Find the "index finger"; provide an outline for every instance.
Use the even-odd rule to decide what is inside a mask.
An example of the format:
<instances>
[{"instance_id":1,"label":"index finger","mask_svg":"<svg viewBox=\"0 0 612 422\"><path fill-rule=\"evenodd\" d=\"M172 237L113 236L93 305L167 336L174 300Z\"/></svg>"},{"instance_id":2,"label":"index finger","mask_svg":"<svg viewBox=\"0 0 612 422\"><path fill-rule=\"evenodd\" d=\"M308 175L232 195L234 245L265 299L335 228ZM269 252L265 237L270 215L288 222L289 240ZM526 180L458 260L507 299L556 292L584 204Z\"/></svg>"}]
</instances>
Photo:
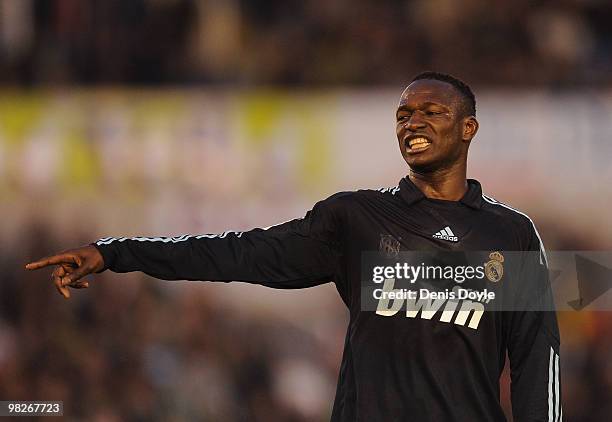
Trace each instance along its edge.
<instances>
[{"instance_id":1,"label":"index finger","mask_svg":"<svg viewBox=\"0 0 612 422\"><path fill-rule=\"evenodd\" d=\"M35 261L26 265L25 268L29 270L34 270L42 268L51 265L55 265L67 263L76 263L74 255L70 254L58 254Z\"/></svg>"}]
</instances>

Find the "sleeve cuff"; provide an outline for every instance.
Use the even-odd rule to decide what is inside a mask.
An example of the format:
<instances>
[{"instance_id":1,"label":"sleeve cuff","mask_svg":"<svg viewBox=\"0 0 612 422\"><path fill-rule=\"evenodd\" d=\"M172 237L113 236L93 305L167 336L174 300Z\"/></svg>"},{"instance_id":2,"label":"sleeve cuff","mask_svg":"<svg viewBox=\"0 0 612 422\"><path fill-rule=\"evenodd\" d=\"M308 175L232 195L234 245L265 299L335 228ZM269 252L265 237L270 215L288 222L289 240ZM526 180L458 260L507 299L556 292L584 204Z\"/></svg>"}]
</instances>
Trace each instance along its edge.
<instances>
[{"instance_id":1,"label":"sleeve cuff","mask_svg":"<svg viewBox=\"0 0 612 422\"><path fill-rule=\"evenodd\" d=\"M99 245L95 242L89 244L94 247L99 251L102 256L104 265L102 269L96 273L100 273L106 270L111 268L115 258L114 248L110 245Z\"/></svg>"}]
</instances>

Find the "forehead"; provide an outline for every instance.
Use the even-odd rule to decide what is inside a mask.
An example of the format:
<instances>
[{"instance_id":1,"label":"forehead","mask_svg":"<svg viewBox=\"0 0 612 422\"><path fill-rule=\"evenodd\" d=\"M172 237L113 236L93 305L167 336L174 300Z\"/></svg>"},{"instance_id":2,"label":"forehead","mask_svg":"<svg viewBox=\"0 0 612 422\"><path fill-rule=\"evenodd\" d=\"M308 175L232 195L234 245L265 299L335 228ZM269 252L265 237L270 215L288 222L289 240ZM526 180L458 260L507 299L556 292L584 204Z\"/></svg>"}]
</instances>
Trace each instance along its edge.
<instances>
[{"instance_id":1,"label":"forehead","mask_svg":"<svg viewBox=\"0 0 612 422\"><path fill-rule=\"evenodd\" d=\"M460 95L455 88L450 84L442 81L434 80L424 80L416 80L406 87L400 98L399 107L407 105L412 105L426 103L436 103L453 108L458 107L462 100Z\"/></svg>"}]
</instances>

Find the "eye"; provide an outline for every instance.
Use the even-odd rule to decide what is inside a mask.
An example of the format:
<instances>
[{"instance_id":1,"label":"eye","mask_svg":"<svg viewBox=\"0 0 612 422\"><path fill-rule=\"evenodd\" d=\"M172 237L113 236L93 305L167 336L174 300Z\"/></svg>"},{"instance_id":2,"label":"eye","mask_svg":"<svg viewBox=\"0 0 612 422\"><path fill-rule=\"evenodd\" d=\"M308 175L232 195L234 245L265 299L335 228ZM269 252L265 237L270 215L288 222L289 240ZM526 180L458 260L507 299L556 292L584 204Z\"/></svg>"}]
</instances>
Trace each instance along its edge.
<instances>
[{"instance_id":1,"label":"eye","mask_svg":"<svg viewBox=\"0 0 612 422\"><path fill-rule=\"evenodd\" d=\"M426 115L431 116L435 116L443 114L441 113L443 112L432 110L428 110L427 112L426 110Z\"/></svg>"},{"instance_id":2,"label":"eye","mask_svg":"<svg viewBox=\"0 0 612 422\"><path fill-rule=\"evenodd\" d=\"M397 121L404 121L409 118L410 118L411 113L404 113L401 115L397 116Z\"/></svg>"}]
</instances>

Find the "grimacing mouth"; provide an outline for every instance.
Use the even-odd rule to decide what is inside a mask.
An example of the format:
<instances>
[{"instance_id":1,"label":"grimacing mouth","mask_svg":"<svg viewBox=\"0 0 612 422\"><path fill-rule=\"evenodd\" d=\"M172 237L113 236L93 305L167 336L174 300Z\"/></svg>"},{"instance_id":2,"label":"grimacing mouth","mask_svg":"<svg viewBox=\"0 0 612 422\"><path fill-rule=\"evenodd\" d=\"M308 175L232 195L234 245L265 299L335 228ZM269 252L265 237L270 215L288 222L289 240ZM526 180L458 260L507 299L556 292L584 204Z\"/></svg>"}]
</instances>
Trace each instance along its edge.
<instances>
[{"instance_id":1,"label":"grimacing mouth","mask_svg":"<svg viewBox=\"0 0 612 422\"><path fill-rule=\"evenodd\" d=\"M420 134L411 134L413 135L406 136L403 140L405 148L411 151L417 151L422 150L428 147L432 142L428 136Z\"/></svg>"}]
</instances>

